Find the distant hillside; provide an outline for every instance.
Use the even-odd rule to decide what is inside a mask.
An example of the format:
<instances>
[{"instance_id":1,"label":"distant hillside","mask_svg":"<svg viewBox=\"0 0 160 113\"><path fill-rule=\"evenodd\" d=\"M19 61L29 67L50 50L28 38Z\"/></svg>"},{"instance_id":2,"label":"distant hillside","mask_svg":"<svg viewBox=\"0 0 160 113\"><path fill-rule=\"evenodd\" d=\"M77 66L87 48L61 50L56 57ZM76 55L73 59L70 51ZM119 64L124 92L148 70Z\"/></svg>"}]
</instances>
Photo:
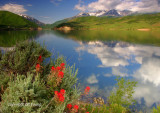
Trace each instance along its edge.
<instances>
[{"instance_id":1,"label":"distant hillside","mask_svg":"<svg viewBox=\"0 0 160 113\"><path fill-rule=\"evenodd\" d=\"M38 26L38 25L32 22L31 22L28 20L16 14L6 11L0 11L0 27L1 31L3 29L22 29L37 28Z\"/></svg>"},{"instance_id":2,"label":"distant hillside","mask_svg":"<svg viewBox=\"0 0 160 113\"><path fill-rule=\"evenodd\" d=\"M50 29L55 27L60 24L68 21L68 19L64 19L62 20L54 22L56 23L51 24L47 24L41 27L43 28Z\"/></svg>"},{"instance_id":3,"label":"distant hillside","mask_svg":"<svg viewBox=\"0 0 160 113\"><path fill-rule=\"evenodd\" d=\"M82 17L74 18L66 22L60 24L55 27L56 28L61 28L65 26L71 27L73 29L114 29L128 29L126 30L139 29L141 30L146 29L155 29L160 28L160 13L155 13L157 14L145 14L133 15L121 17L108 17L110 16L98 17L92 16Z\"/></svg>"}]
</instances>

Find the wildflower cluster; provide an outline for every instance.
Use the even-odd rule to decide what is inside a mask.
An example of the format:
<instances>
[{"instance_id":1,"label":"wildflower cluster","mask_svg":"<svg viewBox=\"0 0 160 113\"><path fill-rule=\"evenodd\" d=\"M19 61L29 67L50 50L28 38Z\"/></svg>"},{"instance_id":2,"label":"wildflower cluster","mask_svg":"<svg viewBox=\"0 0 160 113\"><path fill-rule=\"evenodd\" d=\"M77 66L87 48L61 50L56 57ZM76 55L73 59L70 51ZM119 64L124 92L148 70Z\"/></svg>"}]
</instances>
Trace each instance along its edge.
<instances>
[{"instance_id":1,"label":"wildflower cluster","mask_svg":"<svg viewBox=\"0 0 160 113\"><path fill-rule=\"evenodd\" d=\"M85 89L84 94L87 95L89 93L90 89L90 87L88 85Z\"/></svg>"},{"instance_id":2,"label":"wildflower cluster","mask_svg":"<svg viewBox=\"0 0 160 113\"><path fill-rule=\"evenodd\" d=\"M56 103L60 103L59 102L61 103L64 102L65 98L65 90L63 89L61 89L60 92L56 91L54 92L55 94L54 99Z\"/></svg>"},{"instance_id":3,"label":"wildflower cluster","mask_svg":"<svg viewBox=\"0 0 160 113\"><path fill-rule=\"evenodd\" d=\"M51 87L55 87L59 86L62 81L62 80L64 76L65 63L61 63L60 66L55 67L53 66L51 67L51 71L49 76L48 77L49 83L48 83Z\"/></svg>"},{"instance_id":4,"label":"wildflower cluster","mask_svg":"<svg viewBox=\"0 0 160 113\"><path fill-rule=\"evenodd\" d=\"M36 72L40 72L41 67L40 63L43 61L42 56L39 56L38 59L37 63L35 67L36 67Z\"/></svg>"},{"instance_id":5,"label":"wildflower cluster","mask_svg":"<svg viewBox=\"0 0 160 113\"><path fill-rule=\"evenodd\" d=\"M67 104L68 111L69 109L71 113L74 113L78 112L79 106L77 105L72 106L72 104Z\"/></svg>"}]
</instances>

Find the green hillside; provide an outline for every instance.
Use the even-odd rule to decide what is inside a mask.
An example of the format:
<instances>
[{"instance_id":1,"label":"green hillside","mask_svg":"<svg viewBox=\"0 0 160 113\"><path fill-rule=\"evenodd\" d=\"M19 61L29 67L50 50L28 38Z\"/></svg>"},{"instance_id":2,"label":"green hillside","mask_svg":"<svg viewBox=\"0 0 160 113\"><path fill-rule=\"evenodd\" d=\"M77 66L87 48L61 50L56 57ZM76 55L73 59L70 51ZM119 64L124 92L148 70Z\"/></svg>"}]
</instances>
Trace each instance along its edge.
<instances>
[{"instance_id":1,"label":"green hillside","mask_svg":"<svg viewBox=\"0 0 160 113\"><path fill-rule=\"evenodd\" d=\"M68 19L65 19L57 21L55 23L51 24L47 24L43 26L42 27L42 28L49 29L53 28L62 23L64 23L68 21Z\"/></svg>"},{"instance_id":2,"label":"green hillside","mask_svg":"<svg viewBox=\"0 0 160 113\"><path fill-rule=\"evenodd\" d=\"M25 19L22 17L16 14L6 11L0 11L0 27L1 31L3 29L23 29L36 28L38 27L35 23L31 22L26 19Z\"/></svg>"},{"instance_id":3,"label":"green hillside","mask_svg":"<svg viewBox=\"0 0 160 113\"><path fill-rule=\"evenodd\" d=\"M155 13L157 14L146 14L136 15L121 17L93 17L95 16L83 17L75 18L64 23L60 24L55 27L59 28L64 26L68 26L73 28L74 29L111 29L115 30L122 29L132 30L137 29L155 29L160 28L160 13Z\"/></svg>"}]
</instances>

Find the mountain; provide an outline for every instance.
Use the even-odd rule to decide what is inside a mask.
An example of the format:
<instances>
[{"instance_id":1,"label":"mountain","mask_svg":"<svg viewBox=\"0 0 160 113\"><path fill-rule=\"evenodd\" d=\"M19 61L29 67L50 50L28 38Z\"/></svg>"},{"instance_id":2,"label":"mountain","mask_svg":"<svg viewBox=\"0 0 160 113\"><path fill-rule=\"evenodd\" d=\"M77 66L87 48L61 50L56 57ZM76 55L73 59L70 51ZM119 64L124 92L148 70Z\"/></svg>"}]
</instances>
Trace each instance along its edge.
<instances>
[{"instance_id":1,"label":"mountain","mask_svg":"<svg viewBox=\"0 0 160 113\"><path fill-rule=\"evenodd\" d=\"M0 27L1 31L3 29L26 29L37 28L38 26L38 25L20 16L16 14L12 13L8 11L0 11Z\"/></svg>"},{"instance_id":2,"label":"mountain","mask_svg":"<svg viewBox=\"0 0 160 113\"><path fill-rule=\"evenodd\" d=\"M37 25L41 26L45 25L45 24L34 18L27 15L25 15L19 14L19 15L28 20L32 22L37 24Z\"/></svg>"},{"instance_id":3,"label":"mountain","mask_svg":"<svg viewBox=\"0 0 160 113\"><path fill-rule=\"evenodd\" d=\"M112 18L108 16L97 16L99 17L93 16L85 16L74 18L66 22L60 24L55 27L55 29L59 29L60 30L66 27L70 27L72 29L77 30L98 29L106 29L117 30L121 29L128 30L143 30L148 31L152 29L160 29L160 22L159 17L160 19L160 13L144 14L133 15L125 16L119 16L115 10L113 10L103 14L104 15L108 15L113 16L113 14L118 16L116 18ZM125 12L124 10L123 15L126 15L131 12ZM122 15L122 12L121 13Z\"/></svg>"},{"instance_id":4,"label":"mountain","mask_svg":"<svg viewBox=\"0 0 160 113\"><path fill-rule=\"evenodd\" d=\"M85 13L87 12L82 12L75 16L73 17L77 17L90 16L94 16L98 17L105 16L111 16L116 17L121 16L125 16L133 14L133 12L128 10L119 11L114 9L108 11L106 10L100 10L95 12L91 12Z\"/></svg>"}]
</instances>

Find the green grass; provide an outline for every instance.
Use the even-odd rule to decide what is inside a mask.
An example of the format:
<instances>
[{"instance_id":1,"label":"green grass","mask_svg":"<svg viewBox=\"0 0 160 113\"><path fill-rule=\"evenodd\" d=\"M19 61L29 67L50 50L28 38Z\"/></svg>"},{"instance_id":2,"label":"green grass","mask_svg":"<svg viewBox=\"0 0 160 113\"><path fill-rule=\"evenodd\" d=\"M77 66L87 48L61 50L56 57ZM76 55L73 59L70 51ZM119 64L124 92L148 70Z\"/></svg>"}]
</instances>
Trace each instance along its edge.
<instances>
[{"instance_id":1,"label":"green grass","mask_svg":"<svg viewBox=\"0 0 160 113\"><path fill-rule=\"evenodd\" d=\"M36 28L38 27L35 23L31 22L28 20L16 14L6 11L0 11L0 29L25 29L32 28Z\"/></svg>"},{"instance_id":2,"label":"green grass","mask_svg":"<svg viewBox=\"0 0 160 113\"><path fill-rule=\"evenodd\" d=\"M155 13L157 14L146 14L136 15L121 17L96 17L92 16L86 17L81 17L75 18L66 22L60 24L56 26L58 28L64 26L69 26L75 29L123 29L128 30L141 29L145 28L152 29L160 28L160 22L159 17L160 19L160 13Z\"/></svg>"}]
</instances>

